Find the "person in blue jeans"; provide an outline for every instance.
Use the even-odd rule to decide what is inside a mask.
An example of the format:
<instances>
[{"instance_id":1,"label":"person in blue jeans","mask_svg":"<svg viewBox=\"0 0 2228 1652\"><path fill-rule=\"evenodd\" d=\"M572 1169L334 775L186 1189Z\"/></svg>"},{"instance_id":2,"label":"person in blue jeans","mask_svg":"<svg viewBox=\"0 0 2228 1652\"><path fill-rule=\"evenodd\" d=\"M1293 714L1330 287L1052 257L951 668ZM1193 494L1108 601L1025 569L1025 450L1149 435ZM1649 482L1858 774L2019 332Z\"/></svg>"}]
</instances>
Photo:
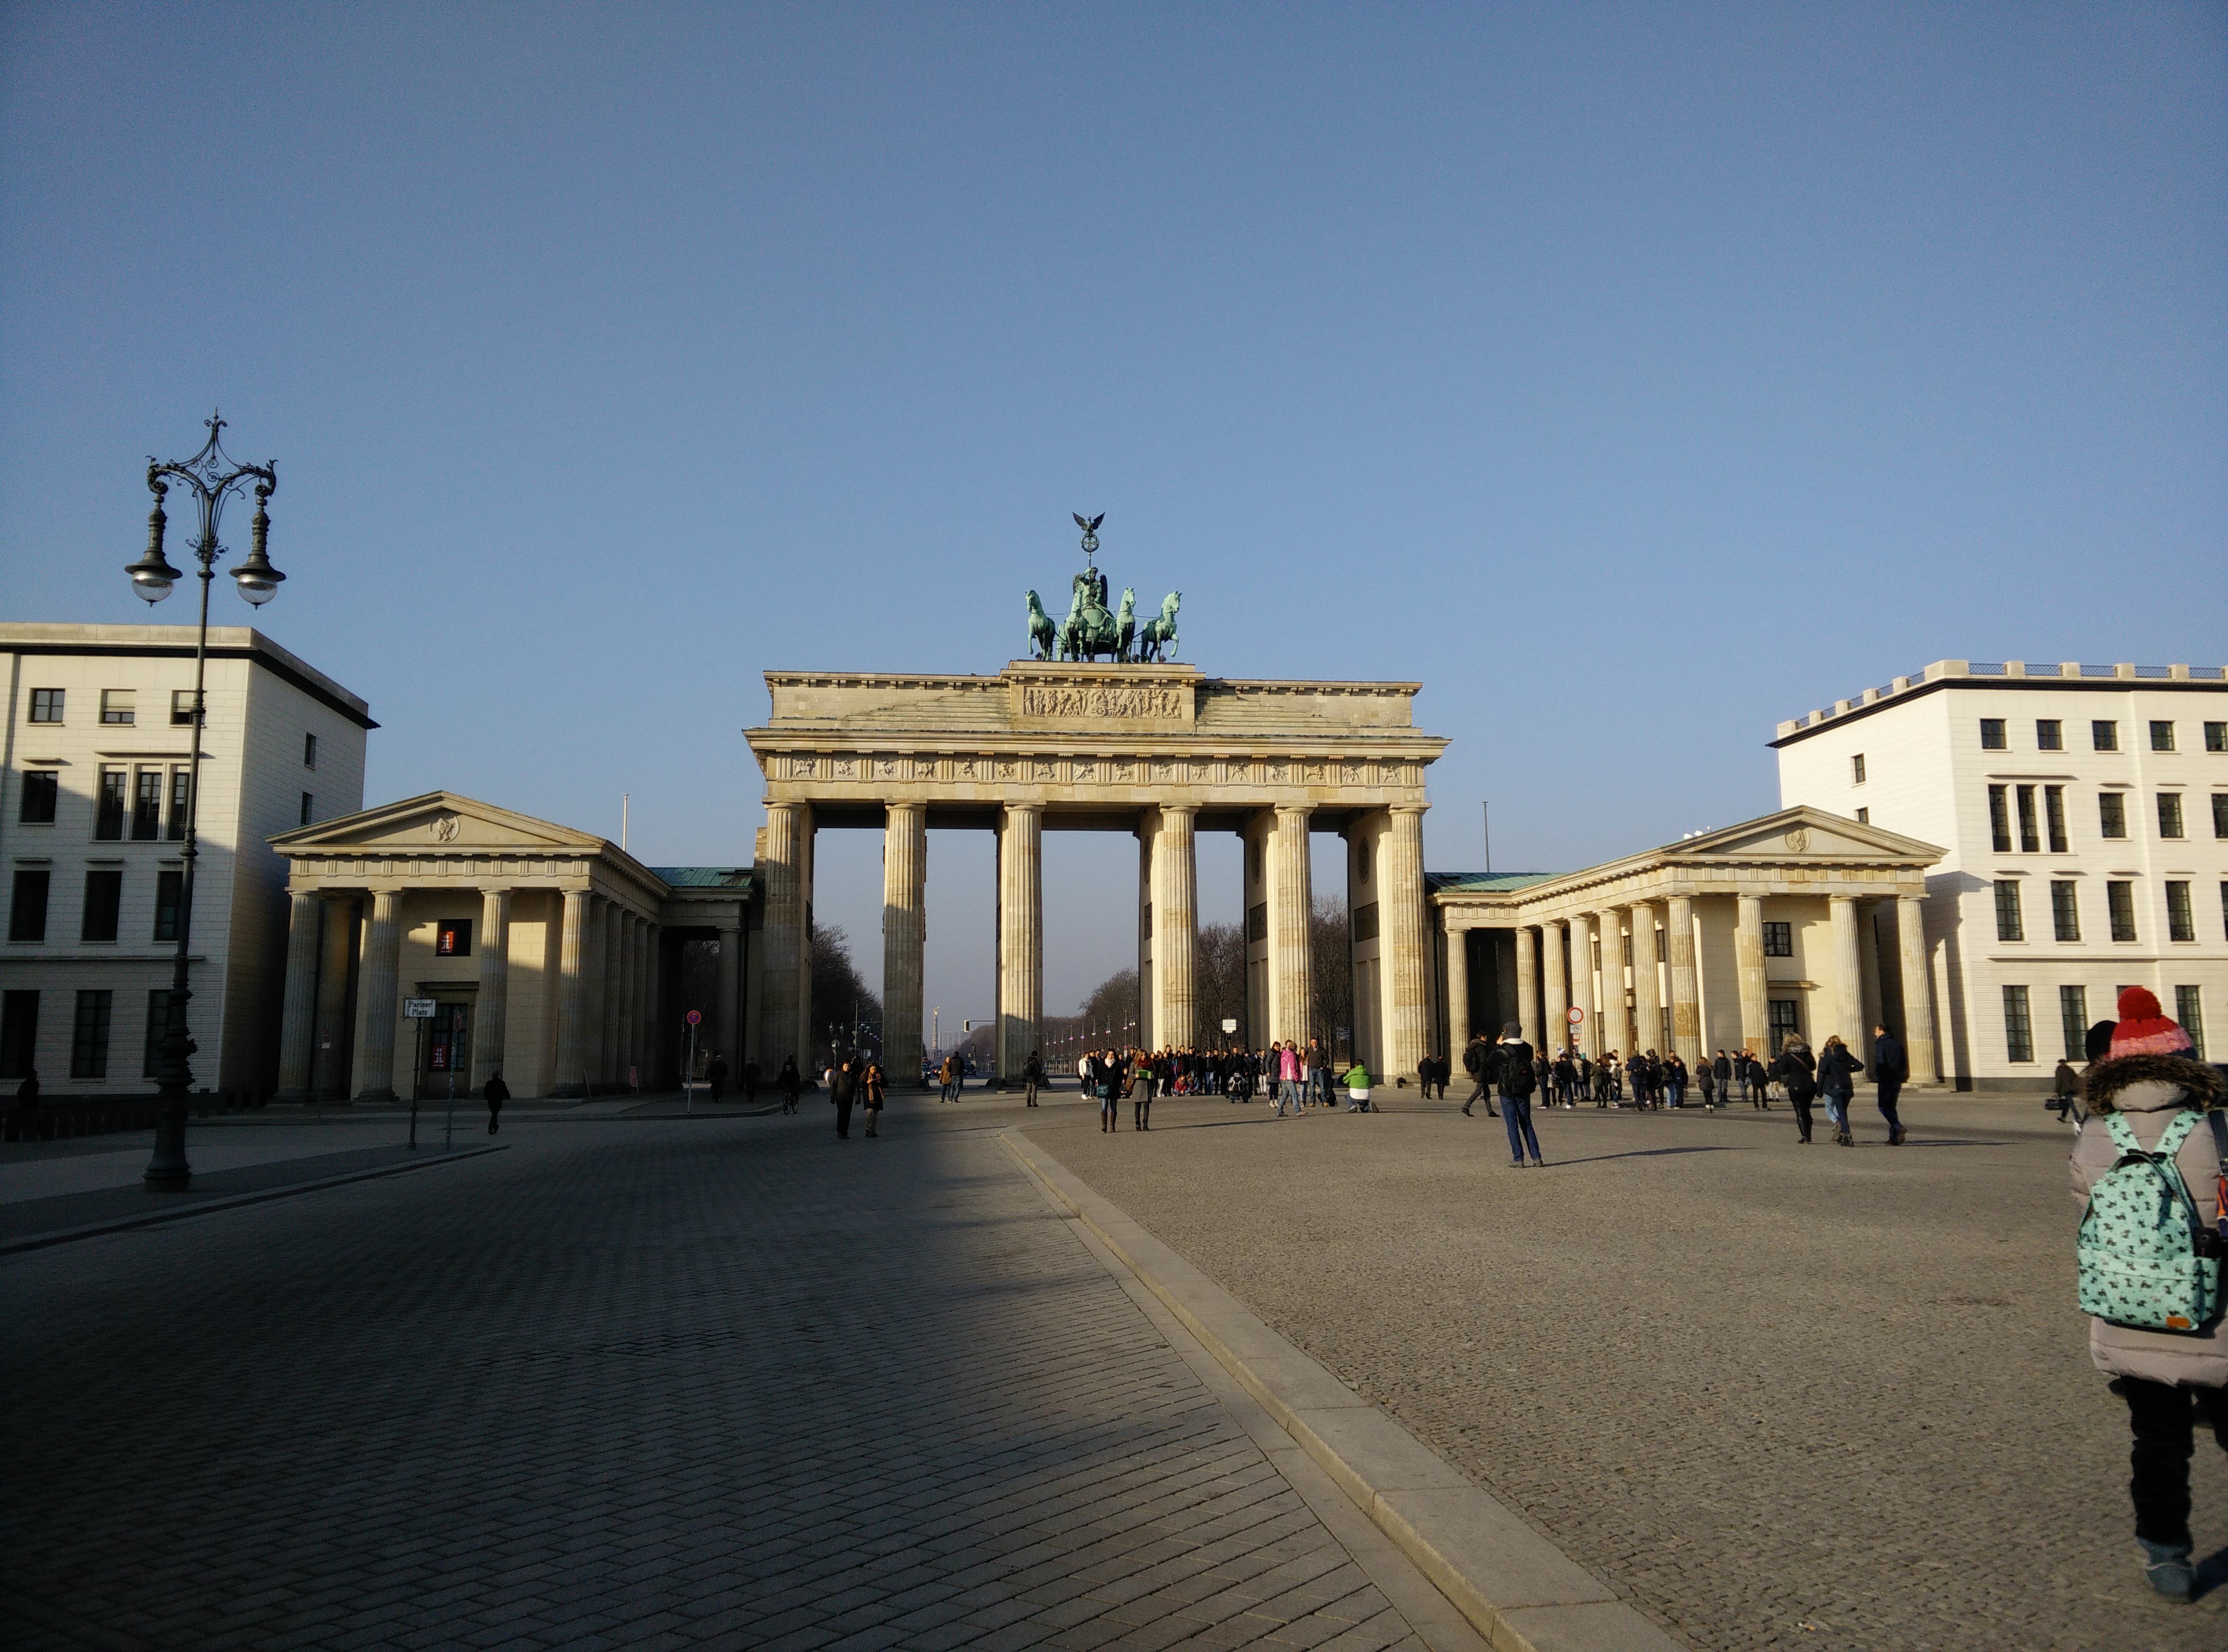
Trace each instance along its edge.
<instances>
[{"instance_id":1,"label":"person in blue jeans","mask_svg":"<svg viewBox=\"0 0 2228 1652\"><path fill-rule=\"evenodd\" d=\"M1499 1057L1499 1090L1502 1103L1502 1113L1515 1168L1524 1168L1527 1146L1533 1167L1545 1166L1532 1122L1531 1098L1535 1080L1533 1049L1522 1039L1520 1023L1506 1022L1496 1050Z\"/></svg>"}]
</instances>

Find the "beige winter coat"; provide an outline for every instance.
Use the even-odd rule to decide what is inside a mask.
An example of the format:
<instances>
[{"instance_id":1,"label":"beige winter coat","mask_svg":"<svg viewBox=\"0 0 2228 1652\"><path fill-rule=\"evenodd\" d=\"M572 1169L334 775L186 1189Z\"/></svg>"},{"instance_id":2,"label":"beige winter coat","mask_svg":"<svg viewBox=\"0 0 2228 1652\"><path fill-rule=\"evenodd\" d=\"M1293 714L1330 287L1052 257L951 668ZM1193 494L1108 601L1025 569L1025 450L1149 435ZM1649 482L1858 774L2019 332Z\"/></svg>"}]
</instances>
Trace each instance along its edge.
<instances>
[{"instance_id":1,"label":"beige winter coat","mask_svg":"<svg viewBox=\"0 0 2228 1652\"><path fill-rule=\"evenodd\" d=\"M2099 1062L2088 1069L2086 1103L2094 1113L2122 1112L2140 1145L2153 1149L2177 1113L2187 1108L2220 1107L2226 1099L2218 1073L2202 1063L2181 1057L2146 1055ZM2218 1316L2199 1333L2180 1334L2127 1329L2091 1317L2090 1353L2097 1367L2106 1373L2186 1386L2228 1387L2228 1337ZM2201 1122L2176 1154L2175 1162L2201 1221L2210 1228L2218 1221L2218 1159L2213 1131ZM2090 1186L2117 1161L2120 1152L2101 1116L2089 1120L2081 1130L2070 1162L2073 1195L2086 1208Z\"/></svg>"}]
</instances>

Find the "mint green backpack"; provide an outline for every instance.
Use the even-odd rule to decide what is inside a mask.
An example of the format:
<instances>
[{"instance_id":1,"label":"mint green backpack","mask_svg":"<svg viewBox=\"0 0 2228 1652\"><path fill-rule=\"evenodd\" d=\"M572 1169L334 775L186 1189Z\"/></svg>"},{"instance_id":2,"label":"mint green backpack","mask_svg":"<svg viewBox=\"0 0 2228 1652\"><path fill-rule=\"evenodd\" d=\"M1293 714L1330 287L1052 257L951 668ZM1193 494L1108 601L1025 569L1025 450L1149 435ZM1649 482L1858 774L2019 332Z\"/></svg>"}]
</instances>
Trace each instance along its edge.
<instances>
[{"instance_id":1,"label":"mint green backpack","mask_svg":"<svg viewBox=\"0 0 2228 1652\"><path fill-rule=\"evenodd\" d=\"M2094 1183L2078 1239L2079 1308L2115 1325L2152 1331L2195 1332L2211 1322L2220 1298L2220 1268L2214 1236L2206 1233L2175 1162L2175 1154L2203 1120L2197 1111L2182 1111L2169 1124L2155 1150L2145 1152L2121 1113L2108 1113L2103 1120L2122 1156Z\"/></svg>"}]
</instances>

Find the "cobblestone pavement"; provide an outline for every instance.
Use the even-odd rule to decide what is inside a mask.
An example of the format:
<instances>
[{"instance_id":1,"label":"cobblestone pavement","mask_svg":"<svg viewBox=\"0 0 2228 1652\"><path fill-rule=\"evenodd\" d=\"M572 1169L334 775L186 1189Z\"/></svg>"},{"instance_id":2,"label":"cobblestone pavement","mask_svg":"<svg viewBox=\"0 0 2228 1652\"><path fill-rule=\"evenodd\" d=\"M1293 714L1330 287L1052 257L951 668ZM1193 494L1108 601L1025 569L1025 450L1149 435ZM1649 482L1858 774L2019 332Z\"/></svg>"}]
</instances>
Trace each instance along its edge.
<instances>
[{"instance_id":1,"label":"cobblestone pavement","mask_svg":"<svg viewBox=\"0 0 2228 1652\"><path fill-rule=\"evenodd\" d=\"M835 1647L1421 1647L1410 1624L1162 1332L1023 1176L973 1107L962 1116L908 1103L878 1140L835 1141L824 1110L792 1118L549 1124L506 1130L511 1152L0 1261L10 1309L0 1375L9 1403L0 1482L0 1636L16 1652L38 1648Z\"/></svg>"},{"instance_id":2,"label":"cobblestone pavement","mask_svg":"<svg viewBox=\"0 0 2228 1652\"><path fill-rule=\"evenodd\" d=\"M2032 1101L1907 1099L1911 1142L1891 1150L1874 1114L1854 1150L1796 1143L1789 1114L1540 1113L1546 1172L1511 1170L1501 1124L1410 1098L1377 1116L1318 1115L1282 1121L1218 1100L1160 1103L1150 1134L1099 1137L1089 1117L1055 1111L1028 1127L1047 1150L1668 1628L1700 1649L2063 1649L2216 1652L2228 1645L2228 1589L2189 1607L2159 1602L2141 1577L2127 1502L2126 1412L2090 1365L2074 1294L2066 1131ZM2228 1466L2201 1429L2193 1486L2200 1553L2228 1544Z\"/></svg>"}]
</instances>

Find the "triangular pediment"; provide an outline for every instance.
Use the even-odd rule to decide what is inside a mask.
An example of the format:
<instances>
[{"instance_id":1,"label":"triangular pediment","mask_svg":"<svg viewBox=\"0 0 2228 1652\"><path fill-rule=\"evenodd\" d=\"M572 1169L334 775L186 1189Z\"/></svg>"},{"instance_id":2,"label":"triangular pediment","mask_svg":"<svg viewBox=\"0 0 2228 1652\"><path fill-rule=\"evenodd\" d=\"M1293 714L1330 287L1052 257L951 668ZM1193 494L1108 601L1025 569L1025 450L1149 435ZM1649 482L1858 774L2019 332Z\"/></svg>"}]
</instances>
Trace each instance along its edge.
<instances>
[{"instance_id":1,"label":"triangular pediment","mask_svg":"<svg viewBox=\"0 0 2228 1652\"><path fill-rule=\"evenodd\" d=\"M1935 846L1804 804L1665 846L1658 853L1668 859L1751 860L1781 863L1809 860L1836 862L1866 861L1932 864L1944 851Z\"/></svg>"},{"instance_id":2,"label":"triangular pediment","mask_svg":"<svg viewBox=\"0 0 2228 1652\"><path fill-rule=\"evenodd\" d=\"M280 853L541 854L572 851L598 852L608 847L601 838L454 793L439 791L277 835L269 841Z\"/></svg>"}]
</instances>

